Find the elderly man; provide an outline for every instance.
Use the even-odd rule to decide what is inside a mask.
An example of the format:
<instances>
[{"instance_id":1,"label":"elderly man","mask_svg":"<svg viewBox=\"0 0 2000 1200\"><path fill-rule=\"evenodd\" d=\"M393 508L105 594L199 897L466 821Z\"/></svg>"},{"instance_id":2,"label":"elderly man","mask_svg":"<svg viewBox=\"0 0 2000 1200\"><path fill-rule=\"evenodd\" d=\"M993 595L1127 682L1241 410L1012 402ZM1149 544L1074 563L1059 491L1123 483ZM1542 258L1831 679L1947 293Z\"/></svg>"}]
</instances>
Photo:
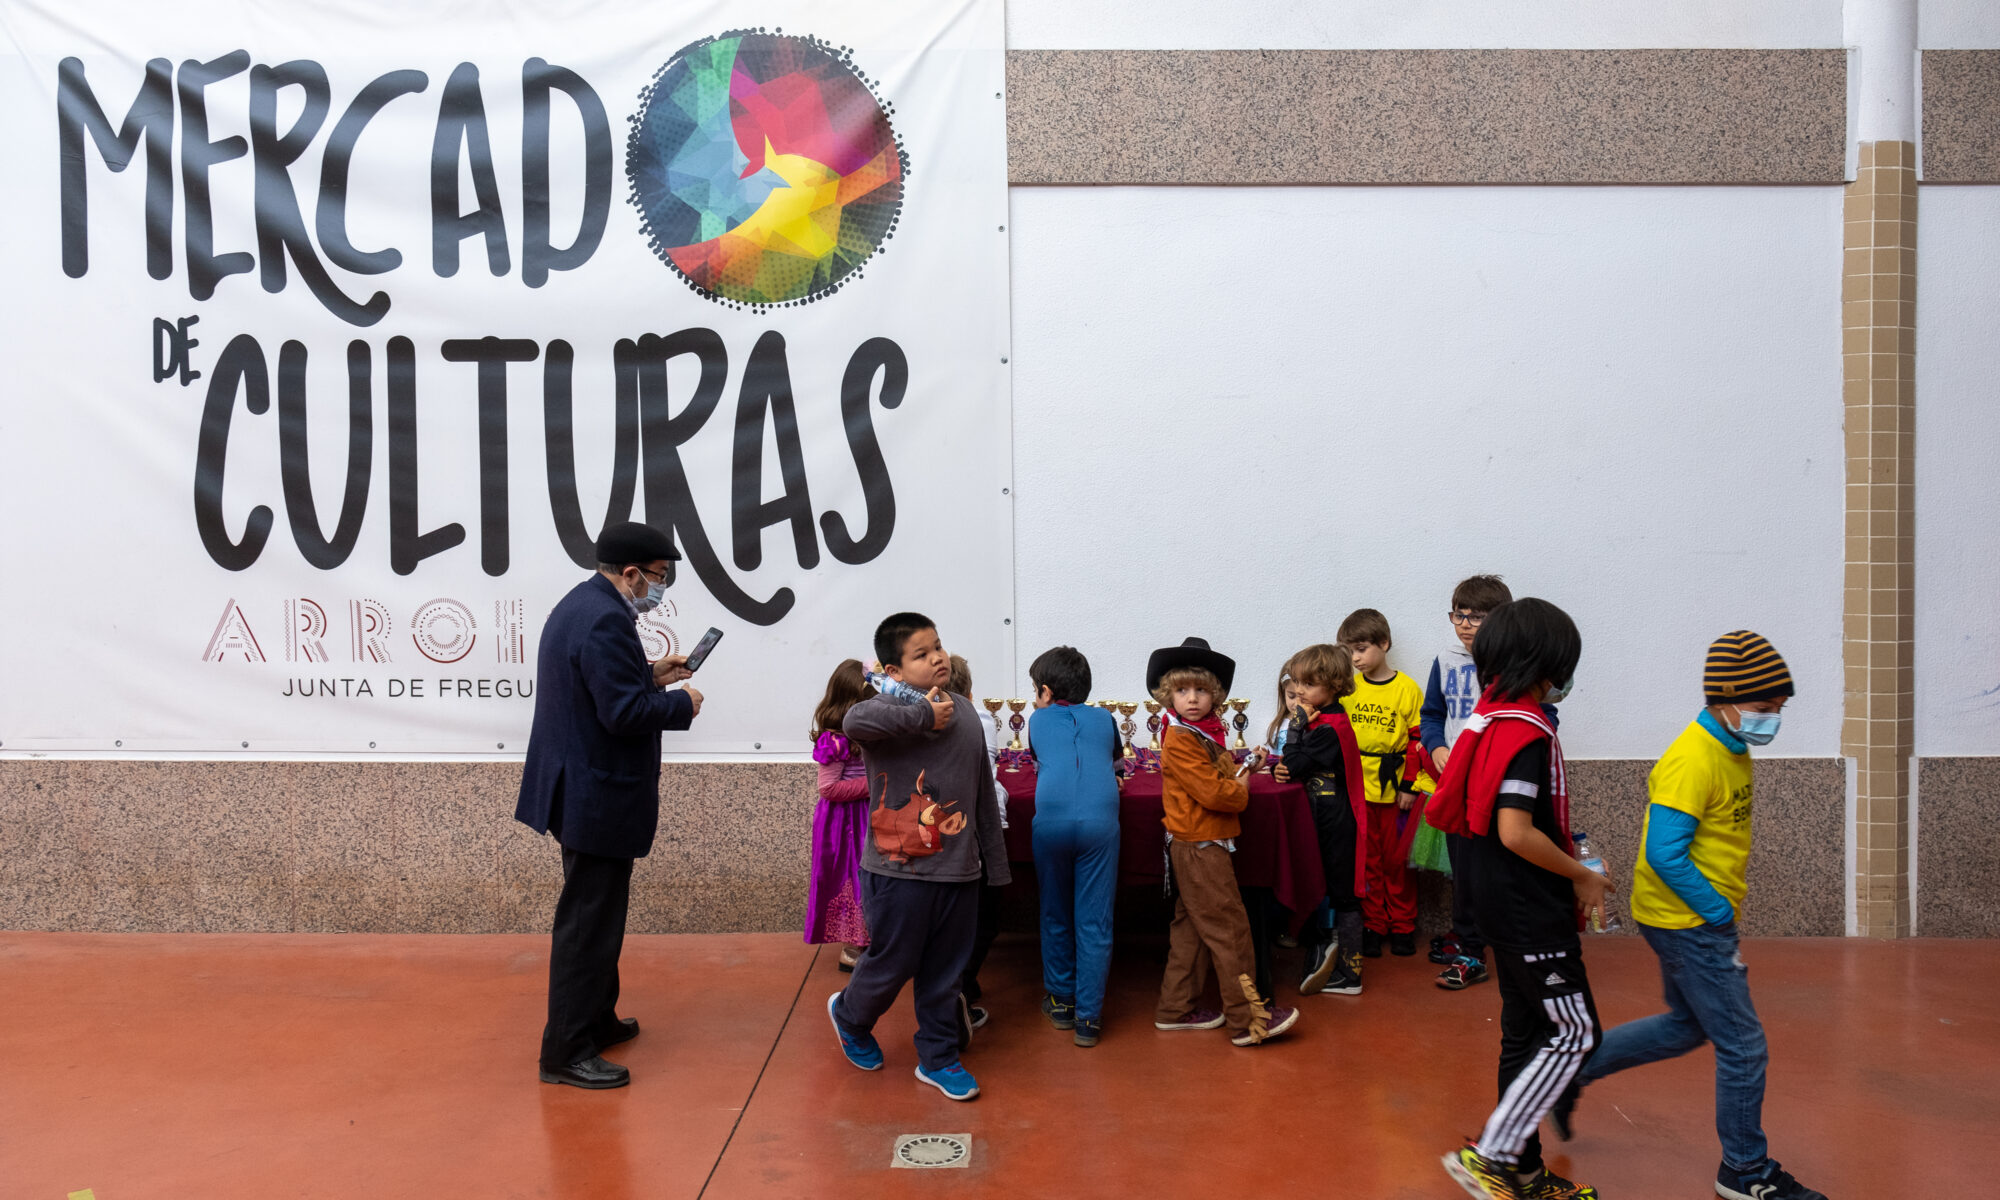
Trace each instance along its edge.
<instances>
[{"instance_id":1,"label":"elderly man","mask_svg":"<svg viewBox=\"0 0 2000 1200\"><path fill-rule=\"evenodd\" d=\"M668 534L639 522L610 525L597 542L598 572L572 589L553 609L540 638L533 723L515 818L540 833L552 833L560 844L564 881L553 924L547 1020L540 1049L540 1080L598 1090L629 1084L629 1069L602 1059L601 1051L638 1035L637 1020L617 1018L618 964L625 929L633 860L649 853L658 824L661 730L685 730L700 710L703 696L693 688L666 689L690 675L679 655L649 666L635 627L637 616L659 605L679 557Z\"/></svg>"}]
</instances>

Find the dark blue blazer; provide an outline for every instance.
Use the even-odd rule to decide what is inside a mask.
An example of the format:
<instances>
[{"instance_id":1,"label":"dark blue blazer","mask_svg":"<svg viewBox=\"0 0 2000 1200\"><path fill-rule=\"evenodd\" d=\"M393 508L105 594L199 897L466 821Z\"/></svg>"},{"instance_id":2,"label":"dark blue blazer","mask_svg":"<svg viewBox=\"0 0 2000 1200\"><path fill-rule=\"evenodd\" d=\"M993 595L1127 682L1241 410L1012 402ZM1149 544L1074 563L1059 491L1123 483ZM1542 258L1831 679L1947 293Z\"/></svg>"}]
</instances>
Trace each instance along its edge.
<instances>
[{"instance_id":1,"label":"dark blue blazer","mask_svg":"<svg viewBox=\"0 0 2000 1200\"><path fill-rule=\"evenodd\" d=\"M656 687L627 601L605 576L596 573L573 588L554 608L540 636L533 722L515 818L538 832L551 833L568 849L605 857L636 858L648 855L659 823L660 731L688 729L693 717L693 701L683 690Z\"/></svg>"}]
</instances>

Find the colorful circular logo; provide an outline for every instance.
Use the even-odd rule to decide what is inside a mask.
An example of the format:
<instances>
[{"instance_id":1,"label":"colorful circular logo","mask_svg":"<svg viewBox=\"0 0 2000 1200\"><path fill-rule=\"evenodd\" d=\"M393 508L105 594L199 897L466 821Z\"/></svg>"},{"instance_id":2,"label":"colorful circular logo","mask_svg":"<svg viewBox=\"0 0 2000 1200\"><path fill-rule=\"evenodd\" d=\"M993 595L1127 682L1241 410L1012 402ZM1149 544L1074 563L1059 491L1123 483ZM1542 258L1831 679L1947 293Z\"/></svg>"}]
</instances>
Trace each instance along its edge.
<instances>
[{"instance_id":1,"label":"colorful circular logo","mask_svg":"<svg viewBox=\"0 0 2000 1200\"><path fill-rule=\"evenodd\" d=\"M883 104L848 52L812 38L745 29L697 42L675 54L643 92L626 153L630 195L654 252L705 297L759 308L811 302L836 290L880 250L898 222L908 165Z\"/></svg>"}]
</instances>

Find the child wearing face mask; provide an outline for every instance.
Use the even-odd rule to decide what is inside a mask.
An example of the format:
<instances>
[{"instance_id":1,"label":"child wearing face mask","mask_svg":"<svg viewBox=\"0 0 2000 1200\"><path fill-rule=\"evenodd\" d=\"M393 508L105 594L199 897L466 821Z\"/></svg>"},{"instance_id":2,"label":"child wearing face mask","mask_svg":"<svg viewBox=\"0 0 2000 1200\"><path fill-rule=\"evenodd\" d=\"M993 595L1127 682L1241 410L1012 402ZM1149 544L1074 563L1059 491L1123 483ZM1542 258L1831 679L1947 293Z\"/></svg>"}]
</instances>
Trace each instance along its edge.
<instances>
[{"instance_id":1,"label":"child wearing face mask","mask_svg":"<svg viewBox=\"0 0 2000 1200\"><path fill-rule=\"evenodd\" d=\"M1641 932L1660 960L1669 1011L1609 1030L1579 1076L1579 1087L1633 1066L1684 1054L1707 1042L1714 1043L1722 1159L1714 1191L1729 1200L1827 1200L1821 1193L1800 1184L1769 1157L1760 1119L1768 1057L1766 1040L1752 1004L1735 921L1747 890L1746 869L1752 838L1753 774L1750 746L1768 744L1777 733L1782 709L1795 690L1786 663L1766 639L1746 629L1719 637L1708 649L1704 678L1706 707L1675 741L1650 774L1642 855L1634 873L1631 908ZM1558 1102L1554 1115L1557 1133L1568 1140L1575 1093Z\"/></svg>"},{"instance_id":2,"label":"child wearing face mask","mask_svg":"<svg viewBox=\"0 0 2000 1200\"><path fill-rule=\"evenodd\" d=\"M1206 1030L1228 1025L1234 1045L1250 1048L1283 1033L1298 1021L1297 1009L1271 1006L1252 980L1256 968L1251 930L1231 859L1241 828L1238 816L1249 804L1249 786L1225 745L1226 730L1216 708L1234 679L1235 661L1212 650L1204 640L1190 637L1179 646L1156 650L1149 660L1146 681L1150 694L1165 707L1161 759L1163 813L1170 876L1177 895L1168 958L1156 1009L1155 1028L1165 1031ZM1219 981L1224 1012L1199 1006L1211 965ZM1249 770L1262 765L1261 750L1251 756Z\"/></svg>"}]
</instances>

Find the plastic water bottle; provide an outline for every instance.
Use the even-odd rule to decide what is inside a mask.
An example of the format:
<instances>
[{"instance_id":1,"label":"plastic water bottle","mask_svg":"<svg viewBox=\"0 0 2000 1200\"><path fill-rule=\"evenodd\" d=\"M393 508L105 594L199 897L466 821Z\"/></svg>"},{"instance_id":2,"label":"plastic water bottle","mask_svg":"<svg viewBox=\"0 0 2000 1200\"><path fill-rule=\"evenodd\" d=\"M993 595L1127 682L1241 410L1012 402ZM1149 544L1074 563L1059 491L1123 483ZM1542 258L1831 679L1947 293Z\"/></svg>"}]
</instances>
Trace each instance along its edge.
<instances>
[{"instance_id":1,"label":"plastic water bottle","mask_svg":"<svg viewBox=\"0 0 2000 1200\"><path fill-rule=\"evenodd\" d=\"M903 704L929 704L927 694L901 681L895 680L880 672L870 671L865 674L866 681L881 695Z\"/></svg>"},{"instance_id":2,"label":"plastic water bottle","mask_svg":"<svg viewBox=\"0 0 2000 1200\"><path fill-rule=\"evenodd\" d=\"M1605 862L1590 843L1587 834L1579 831L1572 834L1576 856L1584 867L1601 875L1606 874ZM1607 912L1603 906L1590 913L1588 928L1593 933L1618 932L1623 924L1615 914Z\"/></svg>"}]
</instances>

